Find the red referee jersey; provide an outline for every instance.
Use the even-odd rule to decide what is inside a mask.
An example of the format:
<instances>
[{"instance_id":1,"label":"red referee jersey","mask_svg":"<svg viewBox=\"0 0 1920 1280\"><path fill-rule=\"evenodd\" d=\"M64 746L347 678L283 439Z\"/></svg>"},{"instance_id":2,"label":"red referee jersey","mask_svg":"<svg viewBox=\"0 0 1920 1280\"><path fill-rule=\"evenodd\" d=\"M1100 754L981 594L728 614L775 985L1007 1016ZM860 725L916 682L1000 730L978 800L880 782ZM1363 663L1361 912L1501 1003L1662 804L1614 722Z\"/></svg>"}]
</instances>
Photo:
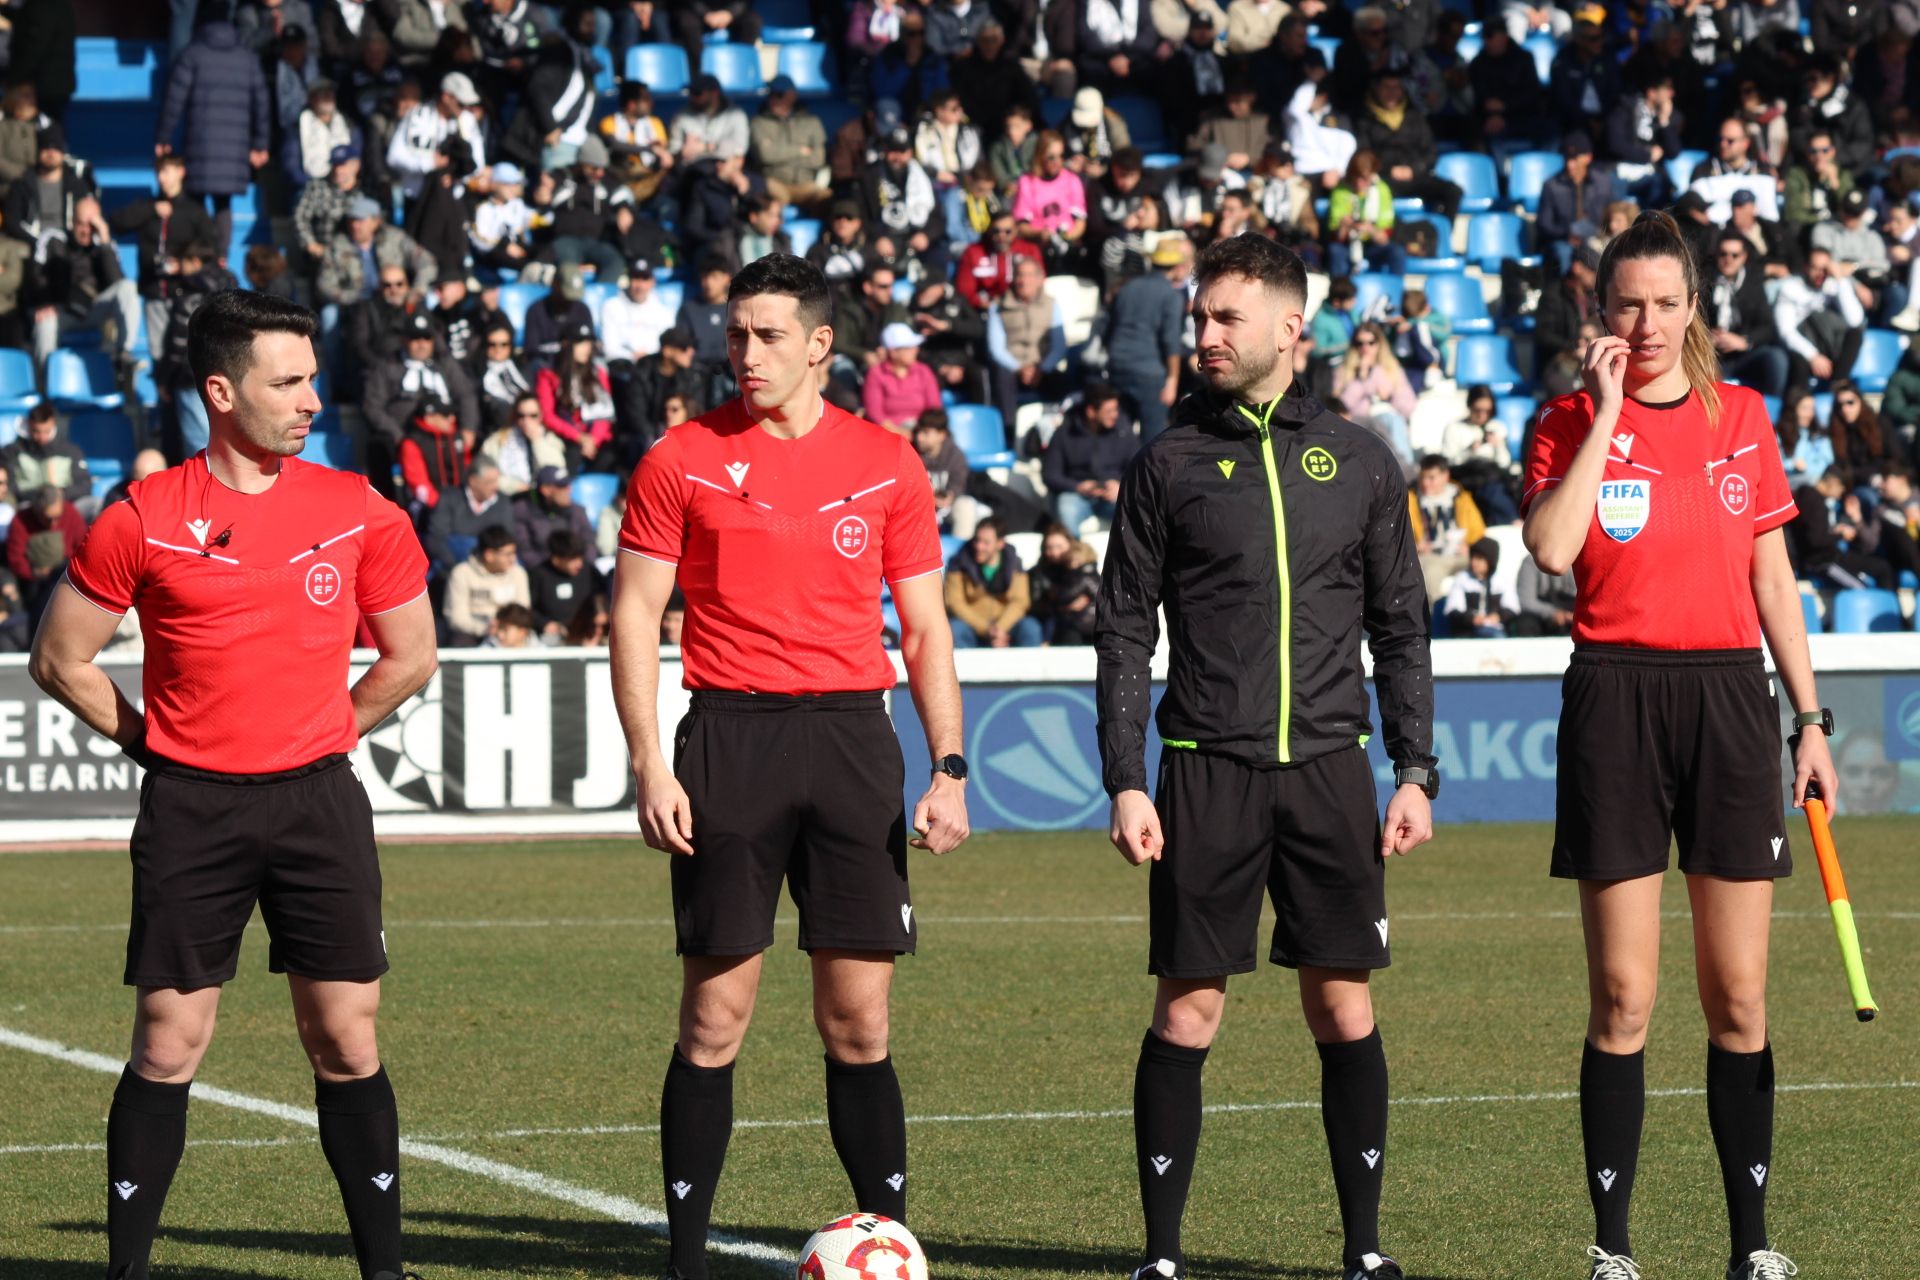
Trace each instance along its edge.
<instances>
[{"instance_id":1,"label":"red referee jersey","mask_svg":"<svg viewBox=\"0 0 1920 1280\"><path fill-rule=\"evenodd\" d=\"M881 585L941 571L943 565L932 491L924 465L908 440L827 404L820 423L798 440L779 439L755 425L738 399L670 431L646 454L632 481L619 543L623 551L675 566L687 607L681 650L687 688L790 694L891 689L896 676L882 644Z\"/></svg>"},{"instance_id":2,"label":"red referee jersey","mask_svg":"<svg viewBox=\"0 0 1920 1280\"><path fill-rule=\"evenodd\" d=\"M164 758L214 772L257 774L285 770L355 748L357 735L347 684L349 655L359 615L388 612L411 602L425 591L426 559L405 513L372 491L365 477L289 458L273 486L253 496L231 490L211 475L204 454L130 486L129 498L103 510L67 579L90 602L114 615L136 609L145 642L143 682L148 747Z\"/></svg>"},{"instance_id":3,"label":"red referee jersey","mask_svg":"<svg viewBox=\"0 0 1920 1280\"><path fill-rule=\"evenodd\" d=\"M1578 589L1573 636L1576 642L1668 649L1748 649L1758 647L1761 633L1750 580L1754 539L1791 521L1796 513L1774 431L1760 395L1747 388L1719 383L1722 411L1718 425L1710 425L1697 396L1659 408L1625 399L1612 439L1591 526L1574 568ZM1554 399L1542 407L1527 468L1523 507L1563 480L1593 423L1594 403L1583 392Z\"/></svg>"}]
</instances>

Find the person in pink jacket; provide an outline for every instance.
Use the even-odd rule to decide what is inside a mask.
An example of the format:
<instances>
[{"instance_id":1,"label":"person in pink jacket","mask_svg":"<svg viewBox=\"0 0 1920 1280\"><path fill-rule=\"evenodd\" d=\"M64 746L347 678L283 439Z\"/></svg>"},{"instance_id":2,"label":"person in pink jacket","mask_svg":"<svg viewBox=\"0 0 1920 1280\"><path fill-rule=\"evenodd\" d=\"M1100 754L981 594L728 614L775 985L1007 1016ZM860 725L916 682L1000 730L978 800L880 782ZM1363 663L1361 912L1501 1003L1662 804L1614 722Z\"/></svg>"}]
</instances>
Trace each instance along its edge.
<instances>
[{"instance_id":1,"label":"person in pink jacket","mask_svg":"<svg viewBox=\"0 0 1920 1280\"><path fill-rule=\"evenodd\" d=\"M906 324L896 322L886 326L881 332L881 344L885 358L867 372L863 389L863 407L866 418L893 431L909 434L922 413L942 407L939 384L931 368L918 361L922 337Z\"/></svg>"},{"instance_id":2,"label":"person in pink jacket","mask_svg":"<svg viewBox=\"0 0 1920 1280\"><path fill-rule=\"evenodd\" d=\"M583 324L567 336L554 367L539 372L534 387L547 428L566 442L570 466L577 470L610 470L615 454L609 450L602 465L594 465L612 438L615 414L608 371L595 355L595 335L591 326Z\"/></svg>"},{"instance_id":3,"label":"person in pink jacket","mask_svg":"<svg viewBox=\"0 0 1920 1280\"><path fill-rule=\"evenodd\" d=\"M1333 391L1343 414L1352 421L1369 426L1390 445L1410 477L1414 471L1408 423L1415 409L1416 394L1392 352L1381 326L1369 321L1357 327L1345 357L1334 372Z\"/></svg>"}]
</instances>

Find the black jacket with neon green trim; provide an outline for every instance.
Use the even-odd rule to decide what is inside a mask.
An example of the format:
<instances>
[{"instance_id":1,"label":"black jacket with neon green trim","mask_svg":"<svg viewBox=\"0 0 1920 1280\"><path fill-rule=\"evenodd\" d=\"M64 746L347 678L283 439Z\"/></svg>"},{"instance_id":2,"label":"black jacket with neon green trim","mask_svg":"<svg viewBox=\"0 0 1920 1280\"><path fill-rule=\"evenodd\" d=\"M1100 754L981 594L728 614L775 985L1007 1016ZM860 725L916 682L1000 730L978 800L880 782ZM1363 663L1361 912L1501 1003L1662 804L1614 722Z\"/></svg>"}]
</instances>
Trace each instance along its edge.
<instances>
[{"instance_id":1,"label":"black jacket with neon green trim","mask_svg":"<svg viewBox=\"0 0 1920 1280\"><path fill-rule=\"evenodd\" d=\"M1149 662L1158 638L1157 610L1164 605L1170 644L1169 683L1156 717L1164 741L1261 765L1300 763L1353 745L1371 733L1360 645L1363 628L1372 652L1387 755L1397 766L1432 767L1432 689L1428 603L1409 525L1406 491L1398 461L1377 435L1330 412L1297 385L1260 420L1261 411L1222 398L1190 395L1176 408L1170 428L1137 454L1123 481L1099 597L1098 682L1099 736L1107 791L1146 790L1145 739L1150 692Z\"/></svg>"}]
</instances>

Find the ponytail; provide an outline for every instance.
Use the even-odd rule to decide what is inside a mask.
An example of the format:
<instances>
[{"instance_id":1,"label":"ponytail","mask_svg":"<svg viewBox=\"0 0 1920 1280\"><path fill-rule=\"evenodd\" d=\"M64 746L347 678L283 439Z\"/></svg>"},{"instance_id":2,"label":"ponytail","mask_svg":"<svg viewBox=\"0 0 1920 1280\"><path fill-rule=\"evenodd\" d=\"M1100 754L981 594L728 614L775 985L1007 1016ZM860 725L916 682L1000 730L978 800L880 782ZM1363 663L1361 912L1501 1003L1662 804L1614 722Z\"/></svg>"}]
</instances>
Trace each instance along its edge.
<instances>
[{"instance_id":1,"label":"ponytail","mask_svg":"<svg viewBox=\"0 0 1920 1280\"><path fill-rule=\"evenodd\" d=\"M1722 407L1717 388L1721 371L1704 312L1698 266L1675 220L1665 212L1651 211L1642 214L1628 229L1612 239L1603 251L1597 275L1598 292L1604 306L1614 272L1620 263L1631 260L1670 258L1681 265L1688 300L1694 311L1682 344L1681 367L1693 393L1697 395L1710 425L1718 425Z\"/></svg>"}]
</instances>

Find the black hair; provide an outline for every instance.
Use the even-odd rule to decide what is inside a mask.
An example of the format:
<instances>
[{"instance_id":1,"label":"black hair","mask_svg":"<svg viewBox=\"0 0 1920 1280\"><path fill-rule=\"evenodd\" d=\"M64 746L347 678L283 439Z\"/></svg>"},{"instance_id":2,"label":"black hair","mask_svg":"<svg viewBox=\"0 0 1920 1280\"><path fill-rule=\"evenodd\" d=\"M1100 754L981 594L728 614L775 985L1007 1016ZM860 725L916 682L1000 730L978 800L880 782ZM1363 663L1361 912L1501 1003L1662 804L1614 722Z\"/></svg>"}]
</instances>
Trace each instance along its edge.
<instances>
[{"instance_id":1,"label":"black hair","mask_svg":"<svg viewBox=\"0 0 1920 1280\"><path fill-rule=\"evenodd\" d=\"M555 559L567 559L585 556L584 544L577 533L567 529L556 529L549 535L547 546L549 557Z\"/></svg>"},{"instance_id":2,"label":"black hair","mask_svg":"<svg viewBox=\"0 0 1920 1280\"><path fill-rule=\"evenodd\" d=\"M217 374L238 385L253 364L254 338L267 333L287 333L313 341L319 330L313 311L272 294L234 289L212 292L193 314L188 328L188 363L197 385Z\"/></svg>"},{"instance_id":3,"label":"black hair","mask_svg":"<svg viewBox=\"0 0 1920 1280\"><path fill-rule=\"evenodd\" d=\"M1473 403L1483 399L1488 400L1496 400L1489 384L1471 384L1467 391L1467 402L1470 408Z\"/></svg>"},{"instance_id":4,"label":"black hair","mask_svg":"<svg viewBox=\"0 0 1920 1280\"><path fill-rule=\"evenodd\" d=\"M1422 471L1438 469L1451 472L1451 463L1446 456L1436 453L1429 453L1419 458L1418 469Z\"/></svg>"},{"instance_id":5,"label":"black hair","mask_svg":"<svg viewBox=\"0 0 1920 1280\"><path fill-rule=\"evenodd\" d=\"M1222 276L1239 276L1259 283L1268 289L1303 305L1307 296L1306 270L1300 256L1292 250L1262 236L1241 235L1214 242L1201 251L1195 263L1194 278L1200 287Z\"/></svg>"},{"instance_id":6,"label":"black hair","mask_svg":"<svg viewBox=\"0 0 1920 1280\"><path fill-rule=\"evenodd\" d=\"M26 419L29 424L35 424L48 421L57 421L57 415L54 405L50 402L43 401L29 409Z\"/></svg>"},{"instance_id":7,"label":"black hair","mask_svg":"<svg viewBox=\"0 0 1920 1280\"><path fill-rule=\"evenodd\" d=\"M974 530L976 535L983 530L990 530L999 538L1004 541L1006 534L1005 523L997 516L987 516L976 523Z\"/></svg>"},{"instance_id":8,"label":"black hair","mask_svg":"<svg viewBox=\"0 0 1920 1280\"><path fill-rule=\"evenodd\" d=\"M831 312L831 297L825 276L816 265L792 254L772 253L758 259L734 275L727 294L728 302L761 295L789 296L795 299L798 319L808 333L829 323Z\"/></svg>"},{"instance_id":9,"label":"black hair","mask_svg":"<svg viewBox=\"0 0 1920 1280\"><path fill-rule=\"evenodd\" d=\"M1119 392L1112 384L1102 381L1092 381L1085 386L1083 394L1083 407L1089 409L1096 408L1119 398Z\"/></svg>"},{"instance_id":10,"label":"black hair","mask_svg":"<svg viewBox=\"0 0 1920 1280\"><path fill-rule=\"evenodd\" d=\"M482 529L477 538L477 550L484 552L496 551L515 546L515 535L512 529L504 525L490 524Z\"/></svg>"},{"instance_id":11,"label":"black hair","mask_svg":"<svg viewBox=\"0 0 1920 1280\"><path fill-rule=\"evenodd\" d=\"M927 428L950 432L951 428L949 415L944 408L936 408L923 411L915 421L915 429Z\"/></svg>"},{"instance_id":12,"label":"black hair","mask_svg":"<svg viewBox=\"0 0 1920 1280\"><path fill-rule=\"evenodd\" d=\"M537 629L537 618L528 606L513 602L499 607L494 616L495 629L506 626L515 626L531 632ZM499 526L489 526L494 529Z\"/></svg>"}]
</instances>

